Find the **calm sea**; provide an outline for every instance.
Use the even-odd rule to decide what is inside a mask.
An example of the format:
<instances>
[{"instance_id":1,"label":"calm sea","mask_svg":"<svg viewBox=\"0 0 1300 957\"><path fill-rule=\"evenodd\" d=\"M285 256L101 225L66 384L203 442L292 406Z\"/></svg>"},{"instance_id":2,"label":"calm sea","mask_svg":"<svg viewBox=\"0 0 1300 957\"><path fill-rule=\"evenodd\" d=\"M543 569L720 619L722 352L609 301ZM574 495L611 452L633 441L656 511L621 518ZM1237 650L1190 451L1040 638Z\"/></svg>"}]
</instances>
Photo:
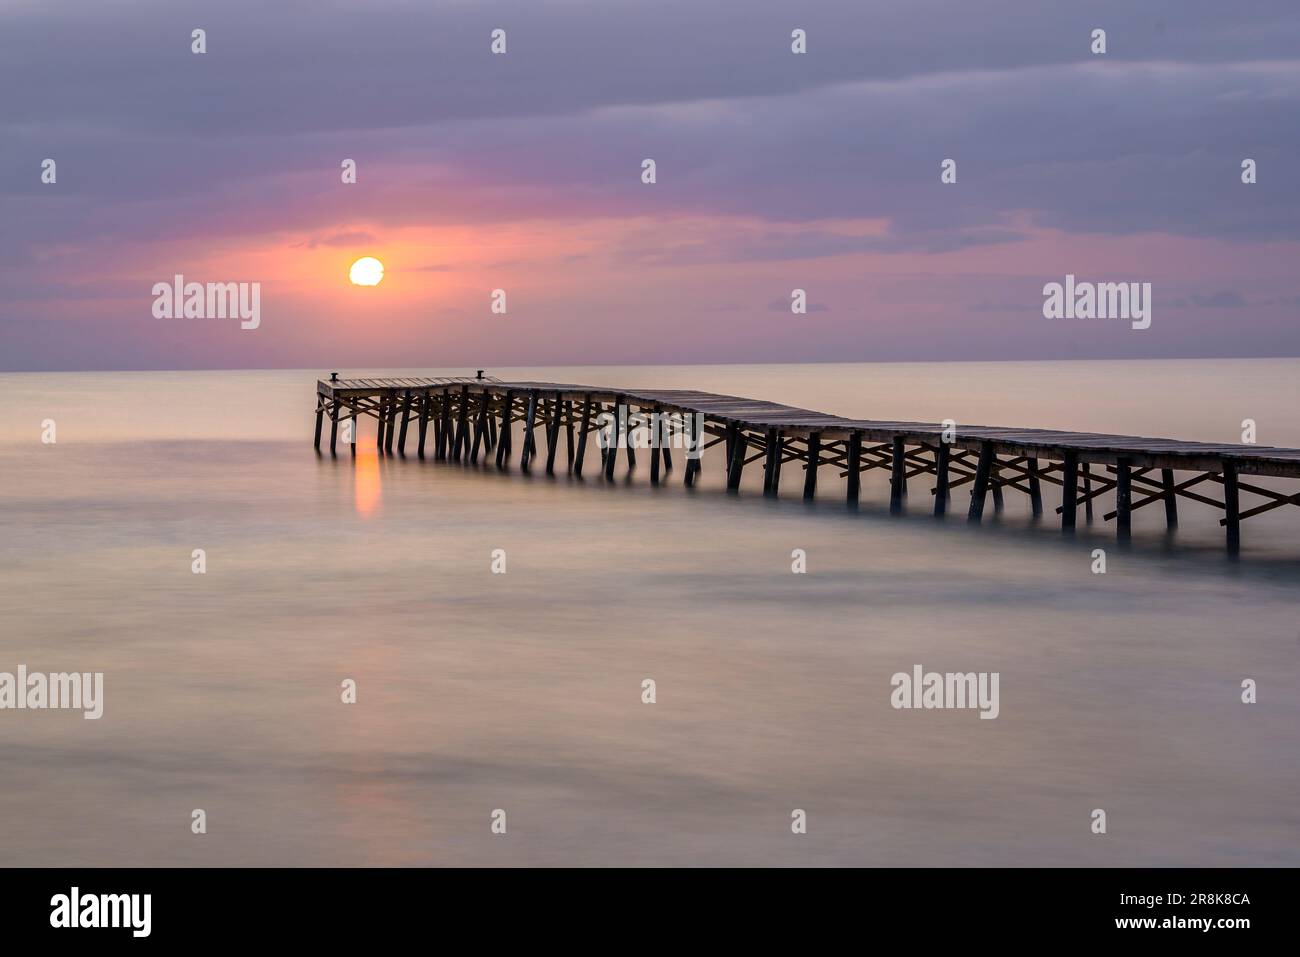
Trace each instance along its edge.
<instances>
[{"instance_id":1,"label":"calm sea","mask_svg":"<svg viewBox=\"0 0 1300 957\"><path fill-rule=\"evenodd\" d=\"M792 474L779 501L725 494L718 450L706 454L702 486L649 488L646 462L630 480L599 480L376 457L368 423L356 459L318 457L311 448L316 371L0 375L0 671L103 671L106 705L98 722L69 711L0 711L0 865L808 864L925 865L1300 865L1300 509L1245 522L1242 560L1226 560L1215 514L1192 505L1171 540L1157 506L1136 512L1132 547L1119 549L1102 519L1066 540L1050 519L1035 527L1023 496L1009 491L1005 511L973 530L960 512L936 522L926 485L914 479L909 515L889 516L884 472L867 472L862 508L850 514L828 469L816 505L802 503ZM764 398L847 415L1240 441L1243 418L1256 420L1260 444L1300 446L1300 360L489 369L496 376L633 387L691 388ZM1000 715L892 709L890 676L920 663L926 670L1000 673ZM347 374L466 374L431 370L342 370ZM1240 702L1245 678L1258 682L1258 704ZM506 550L507 574L491 574L492 550ZM1107 834L1091 834L1092 810L1106 810ZM1107 549L1107 574L1092 574L1094 548ZM791 574L792 550L807 552L807 574ZM792 810L807 811L807 834L791 833ZM191 574L192 550L206 551L207 574ZM206 811L207 834L191 833L192 810ZM357 704L340 702L343 680L357 682ZM506 811L507 834L490 832L494 809ZM656 703L642 704L644 679L656 681ZM57 442L41 443L45 419L54 419Z\"/></svg>"}]
</instances>

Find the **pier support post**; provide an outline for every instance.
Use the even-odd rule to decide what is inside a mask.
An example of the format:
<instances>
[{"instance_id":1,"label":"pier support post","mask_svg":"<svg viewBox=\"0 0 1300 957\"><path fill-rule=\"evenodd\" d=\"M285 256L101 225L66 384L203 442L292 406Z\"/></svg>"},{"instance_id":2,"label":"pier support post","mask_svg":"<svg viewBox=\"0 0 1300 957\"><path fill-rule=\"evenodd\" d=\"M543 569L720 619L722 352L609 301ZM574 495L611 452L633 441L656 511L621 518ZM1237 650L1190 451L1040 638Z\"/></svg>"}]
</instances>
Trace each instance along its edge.
<instances>
[{"instance_id":1,"label":"pier support post","mask_svg":"<svg viewBox=\"0 0 1300 957\"><path fill-rule=\"evenodd\" d=\"M1062 529L1074 529L1076 525L1077 502L1078 496L1078 453L1067 449L1064 453L1063 464L1061 519Z\"/></svg>"},{"instance_id":2,"label":"pier support post","mask_svg":"<svg viewBox=\"0 0 1300 957\"><path fill-rule=\"evenodd\" d=\"M500 468L508 464L512 449L512 424L514 395L513 391L507 391L503 398L498 434L499 438L496 453L496 464Z\"/></svg>"},{"instance_id":3,"label":"pier support post","mask_svg":"<svg viewBox=\"0 0 1300 957\"><path fill-rule=\"evenodd\" d=\"M942 516L946 514L948 501L950 496L949 487L949 467L951 455L950 446L941 439L935 453L936 481L934 512L935 516Z\"/></svg>"},{"instance_id":4,"label":"pier support post","mask_svg":"<svg viewBox=\"0 0 1300 957\"><path fill-rule=\"evenodd\" d=\"M861 448L862 442L861 433L854 431L846 441L847 447L847 482L846 499L849 506L857 507L860 497L861 473Z\"/></svg>"},{"instance_id":5,"label":"pier support post","mask_svg":"<svg viewBox=\"0 0 1300 957\"><path fill-rule=\"evenodd\" d=\"M350 448L351 456L355 459L358 428L358 417L354 410L351 416L351 425Z\"/></svg>"},{"instance_id":6,"label":"pier support post","mask_svg":"<svg viewBox=\"0 0 1300 957\"><path fill-rule=\"evenodd\" d=\"M660 421L661 409L657 404L652 410L651 417L650 438L651 450L650 448L651 463L650 480L652 485L659 485L662 450L658 426Z\"/></svg>"},{"instance_id":7,"label":"pier support post","mask_svg":"<svg viewBox=\"0 0 1300 957\"><path fill-rule=\"evenodd\" d=\"M400 455L405 456L405 445L408 429L410 408L412 401L412 396L409 390L405 392L400 414L401 418L400 429L398 441L398 450Z\"/></svg>"},{"instance_id":8,"label":"pier support post","mask_svg":"<svg viewBox=\"0 0 1300 957\"><path fill-rule=\"evenodd\" d=\"M764 466L764 483L763 490L765 495L774 494L774 487L775 469L779 454L777 446L778 438L778 432L776 428L770 426L766 431L765 441L766 447Z\"/></svg>"},{"instance_id":9,"label":"pier support post","mask_svg":"<svg viewBox=\"0 0 1300 957\"><path fill-rule=\"evenodd\" d=\"M1030 458L1028 461L1031 508L1032 515L1037 518L1042 515L1042 500L1038 464L1038 458Z\"/></svg>"},{"instance_id":10,"label":"pier support post","mask_svg":"<svg viewBox=\"0 0 1300 957\"><path fill-rule=\"evenodd\" d=\"M1163 498L1167 527L1171 529L1178 526L1178 516L1174 477L1174 471L1170 469L1161 469Z\"/></svg>"},{"instance_id":11,"label":"pier support post","mask_svg":"<svg viewBox=\"0 0 1300 957\"><path fill-rule=\"evenodd\" d=\"M450 412L451 404L451 394L450 389L444 389L441 396L436 440L436 453L435 458L439 460L446 460L452 444L452 429Z\"/></svg>"},{"instance_id":12,"label":"pier support post","mask_svg":"<svg viewBox=\"0 0 1300 957\"><path fill-rule=\"evenodd\" d=\"M902 506L902 501L906 496L906 474L905 445L903 437L895 435L892 440L891 465L891 486L890 507L891 513L900 513Z\"/></svg>"},{"instance_id":13,"label":"pier support post","mask_svg":"<svg viewBox=\"0 0 1300 957\"><path fill-rule=\"evenodd\" d=\"M995 513L1002 513L1004 506L1004 493L1000 466L995 456L990 468L990 489L994 506Z\"/></svg>"},{"instance_id":14,"label":"pier support post","mask_svg":"<svg viewBox=\"0 0 1300 957\"><path fill-rule=\"evenodd\" d=\"M387 418L387 414L386 405L387 401L385 397L381 396L378 400L377 411L377 422L376 445L377 451L383 453L384 441L384 436Z\"/></svg>"},{"instance_id":15,"label":"pier support post","mask_svg":"<svg viewBox=\"0 0 1300 957\"><path fill-rule=\"evenodd\" d=\"M981 520L984 508L994 456L994 444L985 440L981 445L968 514L968 520L977 522Z\"/></svg>"},{"instance_id":16,"label":"pier support post","mask_svg":"<svg viewBox=\"0 0 1300 957\"><path fill-rule=\"evenodd\" d=\"M804 500L813 500L815 495L817 480L817 473L820 462L821 433L815 432L808 437L807 444L807 460L803 494Z\"/></svg>"},{"instance_id":17,"label":"pier support post","mask_svg":"<svg viewBox=\"0 0 1300 957\"><path fill-rule=\"evenodd\" d=\"M574 463L574 475L581 477L588 437L592 407L592 397L590 393L585 393L584 398L581 422L578 439L578 443Z\"/></svg>"},{"instance_id":18,"label":"pier support post","mask_svg":"<svg viewBox=\"0 0 1300 957\"><path fill-rule=\"evenodd\" d=\"M419 417L418 424L418 436L417 455L420 460L424 460L429 413L429 396L427 392L418 398Z\"/></svg>"},{"instance_id":19,"label":"pier support post","mask_svg":"<svg viewBox=\"0 0 1300 957\"><path fill-rule=\"evenodd\" d=\"M1091 477L1090 464L1085 462L1081 467L1083 479L1083 488L1085 517L1087 524L1091 525L1093 520L1093 510L1092 481Z\"/></svg>"},{"instance_id":20,"label":"pier support post","mask_svg":"<svg viewBox=\"0 0 1300 957\"><path fill-rule=\"evenodd\" d=\"M748 438L743 429L737 426L734 440L732 444L732 455L727 477L727 491L739 491L745 459L748 447Z\"/></svg>"},{"instance_id":21,"label":"pier support post","mask_svg":"<svg viewBox=\"0 0 1300 957\"><path fill-rule=\"evenodd\" d=\"M1226 528L1226 543L1228 554L1232 556L1238 555L1240 551L1240 519L1238 473L1236 464L1228 460L1223 461L1222 481L1224 492L1225 517L1223 523Z\"/></svg>"},{"instance_id":22,"label":"pier support post","mask_svg":"<svg viewBox=\"0 0 1300 957\"><path fill-rule=\"evenodd\" d=\"M470 426L469 417L469 391L467 385L462 387L459 402L456 431L454 458L459 461L463 461L467 457L469 450L469 430Z\"/></svg>"},{"instance_id":23,"label":"pier support post","mask_svg":"<svg viewBox=\"0 0 1300 957\"><path fill-rule=\"evenodd\" d=\"M562 404L558 395L550 401L550 407L551 416L547 426L547 441L548 445L546 467L546 474L554 474L554 465L559 442L559 431L562 414Z\"/></svg>"},{"instance_id":24,"label":"pier support post","mask_svg":"<svg viewBox=\"0 0 1300 957\"><path fill-rule=\"evenodd\" d=\"M702 417L694 413L687 413L683 423L686 442L686 464L684 470L684 486L693 487L696 476L701 467L702 445L703 438L702 431Z\"/></svg>"},{"instance_id":25,"label":"pier support post","mask_svg":"<svg viewBox=\"0 0 1300 957\"><path fill-rule=\"evenodd\" d=\"M672 414L665 414L661 412L657 427L652 427L654 431L654 436L662 445L664 472L672 472L673 464L671 451L672 437Z\"/></svg>"},{"instance_id":26,"label":"pier support post","mask_svg":"<svg viewBox=\"0 0 1300 957\"><path fill-rule=\"evenodd\" d=\"M330 448L331 456L336 455L336 450L339 412L340 404L339 400L334 399L331 406L331 413L330 417L331 421Z\"/></svg>"},{"instance_id":27,"label":"pier support post","mask_svg":"<svg viewBox=\"0 0 1300 957\"><path fill-rule=\"evenodd\" d=\"M392 455L396 428L396 420L398 412L398 406L396 395L394 394L389 396L388 401L388 420L385 435L385 451L387 455Z\"/></svg>"},{"instance_id":28,"label":"pier support post","mask_svg":"<svg viewBox=\"0 0 1300 957\"><path fill-rule=\"evenodd\" d=\"M625 406L624 433L629 472L635 468L636 464L636 449L634 437L635 430L631 427L629 423L631 419L630 407Z\"/></svg>"},{"instance_id":29,"label":"pier support post","mask_svg":"<svg viewBox=\"0 0 1300 957\"><path fill-rule=\"evenodd\" d=\"M532 390L529 395L525 419L523 443L521 453L521 467L528 468L535 451L536 441L534 431L537 408L540 398L538 390Z\"/></svg>"},{"instance_id":30,"label":"pier support post","mask_svg":"<svg viewBox=\"0 0 1300 957\"><path fill-rule=\"evenodd\" d=\"M319 398L316 413L314 443L314 448L318 451L320 450L324 412L324 408Z\"/></svg>"},{"instance_id":31,"label":"pier support post","mask_svg":"<svg viewBox=\"0 0 1300 957\"><path fill-rule=\"evenodd\" d=\"M609 429L609 433L605 445L604 466L606 480L613 480L614 476L618 449L620 441L621 425L619 414L621 403L621 397L616 397L611 410L613 417Z\"/></svg>"},{"instance_id":32,"label":"pier support post","mask_svg":"<svg viewBox=\"0 0 1300 957\"><path fill-rule=\"evenodd\" d=\"M1116 463L1116 501L1117 537L1122 541L1128 540L1131 534L1131 460L1125 457L1119 457Z\"/></svg>"},{"instance_id":33,"label":"pier support post","mask_svg":"<svg viewBox=\"0 0 1300 957\"><path fill-rule=\"evenodd\" d=\"M473 436L473 443L469 461L476 464L481 445L487 441L489 416L488 408L489 396L487 392L479 393L479 407L476 417Z\"/></svg>"},{"instance_id":34,"label":"pier support post","mask_svg":"<svg viewBox=\"0 0 1300 957\"><path fill-rule=\"evenodd\" d=\"M566 448L567 468L571 472L573 468L575 455L574 434L574 410L572 400L566 399L563 405L566 436Z\"/></svg>"}]
</instances>

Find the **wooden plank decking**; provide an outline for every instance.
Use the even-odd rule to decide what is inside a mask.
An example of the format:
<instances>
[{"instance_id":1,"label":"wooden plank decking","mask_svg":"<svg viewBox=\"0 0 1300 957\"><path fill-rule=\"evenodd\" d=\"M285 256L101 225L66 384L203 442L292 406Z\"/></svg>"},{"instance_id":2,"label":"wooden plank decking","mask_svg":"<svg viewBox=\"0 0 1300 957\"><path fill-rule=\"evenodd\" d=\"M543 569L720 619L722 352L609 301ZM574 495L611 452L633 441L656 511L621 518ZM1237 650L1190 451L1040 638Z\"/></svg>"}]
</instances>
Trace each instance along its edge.
<instances>
[{"instance_id":1,"label":"wooden plank decking","mask_svg":"<svg viewBox=\"0 0 1300 957\"><path fill-rule=\"evenodd\" d=\"M331 421L330 451L335 453L339 419L351 418L353 452L358 417L373 417L378 421L377 445L383 451L405 453L409 423L419 423L418 455L424 457L428 425L433 424L436 457L476 461L480 450L496 453L496 463L504 468L513 452L515 424L522 425L521 464L528 468L538 451L537 430L541 428L547 449L546 471L553 471L562 427L567 441L566 467L581 476L589 434L598 433L603 472L612 479L620 449L632 468L639 447L651 455L651 482L658 483L675 447L686 454L684 481L692 485L704 450L724 442L728 489L739 489L745 466L763 460L765 494L779 495L781 467L798 460L804 467L803 497L815 497L818 468L831 466L848 479L848 501L857 502L861 473L879 467L890 471L891 504L898 509L906 497L908 478L934 475L934 512L946 512L952 489L971 484L969 518L978 522L990 493L997 509L1007 488L1028 494L1034 514L1041 514L1043 482L1062 487L1061 523L1073 528L1078 505L1091 517L1094 501L1112 491L1116 507L1103 516L1126 538L1133 510L1161 501L1168 526L1176 525L1178 497L1223 509L1229 550L1237 552L1241 520L1287 505L1300 505L1300 496L1240 481L1241 474L1300 479L1300 449L1024 428L955 424L945 436L944 424L853 419L754 399L690 390L623 390L579 384L502 381L480 375L475 377L330 379L317 382L316 446L319 450L324 417ZM1222 500L1190 490L1206 484L1222 486ZM1243 490L1264 500L1243 512L1238 501ZM647 434L652 416L657 438L644 447L632 437ZM609 438L613 421L621 423L616 437ZM1176 480L1175 472L1194 473Z\"/></svg>"}]
</instances>

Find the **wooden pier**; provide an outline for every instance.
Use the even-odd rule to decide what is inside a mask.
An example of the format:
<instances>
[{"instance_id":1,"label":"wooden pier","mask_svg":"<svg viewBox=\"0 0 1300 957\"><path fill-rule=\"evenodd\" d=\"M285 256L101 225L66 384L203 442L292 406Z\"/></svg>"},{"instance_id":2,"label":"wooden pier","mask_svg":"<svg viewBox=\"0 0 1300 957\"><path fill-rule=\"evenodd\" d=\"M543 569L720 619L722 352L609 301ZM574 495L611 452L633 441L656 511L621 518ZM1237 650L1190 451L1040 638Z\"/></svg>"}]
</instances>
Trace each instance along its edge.
<instances>
[{"instance_id":1,"label":"wooden pier","mask_svg":"<svg viewBox=\"0 0 1300 957\"><path fill-rule=\"evenodd\" d=\"M762 462L764 494L778 495L785 464L801 463L803 499L815 498L819 471L830 467L843 479L848 503L858 502L862 473L878 468L889 472L891 510L900 511L912 479L925 476L936 516L950 509L953 490L969 486L968 519L979 522L989 497L998 511L1008 490L1027 495L1034 516L1042 515L1044 484L1061 488L1061 505L1055 509L1063 529L1074 528L1081 505L1088 519L1104 499L1114 503L1103 515L1122 540L1129 538L1132 512L1159 502L1169 528L1177 526L1179 498L1220 509L1229 552L1239 552L1241 521L1289 505L1300 505L1300 492L1289 494L1241 479L1245 476L1300 479L1300 450L1036 429L957 425L946 433L943 424L855 420L753 399L686 390L619 390L585 385L502 381L479 377L347 379L320 380L317 387L315 446L320 450L324 421L330 422L329 450L336 455L340 420L351 419L351 453L355 453L359 417L375 418L380 454L405 454L413 430L416 454L424 459L431 432L434 459L473 462L491 455L498 468L508 465L518 442L520 465L531 468L545 446L545 470L554 473L563 431L565 452L562 468L580 477L597 444L602 475L612 480L622 459L634 469L638 450L650 457L650 481L657 485L672 467L672 451L682 453L684 485L695 484L704 451L723 444L727 488L738 491L746 466ZM588 441L623 409L626 415L662 422L660 439L647 448L637 442L645 428L620 429L612 442ZM1243 509L1243 492L1260 500Z\"/></svg>"}]
</instances>

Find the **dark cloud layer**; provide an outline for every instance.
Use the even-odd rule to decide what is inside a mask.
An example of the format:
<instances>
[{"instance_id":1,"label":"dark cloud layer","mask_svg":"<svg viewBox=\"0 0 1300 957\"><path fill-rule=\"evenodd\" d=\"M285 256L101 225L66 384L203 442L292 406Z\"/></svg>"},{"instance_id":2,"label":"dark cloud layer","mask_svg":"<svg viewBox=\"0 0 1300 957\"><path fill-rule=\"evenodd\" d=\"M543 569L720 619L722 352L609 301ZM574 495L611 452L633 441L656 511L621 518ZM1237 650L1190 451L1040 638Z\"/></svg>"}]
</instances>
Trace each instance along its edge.
<instances>
[{"instance_id":1,"label":"dark cloud layer","mask_svg":"<svg viewBox=\"0 0 1300 957\"><path fill-rule=\"evenodd\" d=\"M88 262L121 243L293 235L308 247L347 247L377 234L336 224L483 224L523 220L727 218L772 224L768 232L719 228L664 244L653 227L609 252L623 265L671 266L703 263L813 261L863 254L943 254L1026 241L1031 228L1110 237L1155 233L1247 244L1296 240L1299 220L1300 10L1293 0L1048 3L1030 0L793 3L774 0L567 0L307 2L36 2L0 0L0 281L0 319L25 324L28 305L45 299L94 299L96 288L41 275L42 250L78 246ZM1188 308L1240 309L1252 302L1221 299L1213 289L1186 291ZM50 345L28 353L12 338L6 361L18 366L49 362ZM660 181L652 191L639 186L638 166L646 155L658 160ZM57 192L38 183L39 162L48 155L60 162ZM339 159L358 159L358 187L337 189ZM509 55L489 56L488 34L496 26L508 30ZM795 26L808 30L810 54L791 56L788 35ZM1238 178L1244 156L1259 162L1259 184L1245 189ZM192 56L188 37L195 26L207 29L209 53ZM1109 33L1105 58L1087 52L1094 26ZM939 184L939 161L957 159L958 184ZM882 222L879 231L844 231L836 221ZM101 300L120 295L123 278L99 285Z\"/></svg>"}]
</instances>

